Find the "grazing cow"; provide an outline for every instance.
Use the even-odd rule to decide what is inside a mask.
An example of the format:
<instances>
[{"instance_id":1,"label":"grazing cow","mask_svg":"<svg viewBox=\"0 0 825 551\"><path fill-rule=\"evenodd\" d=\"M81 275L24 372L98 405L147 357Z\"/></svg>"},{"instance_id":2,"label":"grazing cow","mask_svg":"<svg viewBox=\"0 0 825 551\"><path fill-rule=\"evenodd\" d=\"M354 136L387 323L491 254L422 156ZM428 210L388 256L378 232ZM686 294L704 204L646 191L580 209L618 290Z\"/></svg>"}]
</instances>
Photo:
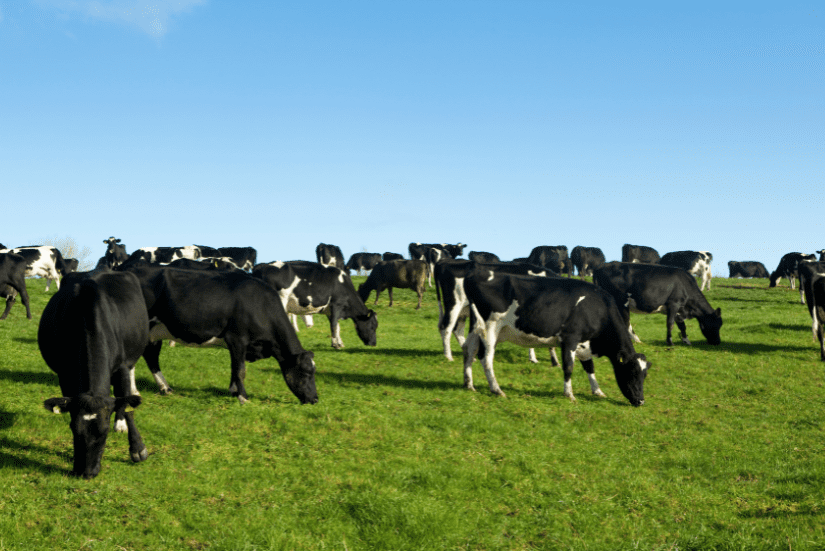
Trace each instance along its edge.
<instances>
[{"instance_id":1,"label":"grazing cow","mask_svg":"<svg viewBox=\"0 0 825 551\"><path fill-rule=\"evenodd\" d=\"M639 406L644 403L644 382L650 365L643 354L637 354L614 299L609 294L589 283L571 279L531 277L506 274L495 274L491 277L479 272L468 276L463 284L471 309L471 331L463 346L464 360L464 383L466 388L473 390L472 369L473 358L477 355L482 362L491 392L498 395L504 395L495 378L493 362L496 345L500 341L509 341L524 347L561 346L564 377L564 395L572 401L576 401L572 391L571 378L575 359L578 358L589 377L592 394L604 397L595 378L593 357L607 356L611 362L619 388L632 405Z\"/></svg>"},{"instance_id":2,"label":"grazing cow","mask_svg":"<svg viewBox=\"0 0 825 551\"><path fill-rule=\"evenodd\" d=\"M344 256L339 246L321 243L315 249L317 262L325 266L332 266L343 270L345 266Z\"/></svg>"},{"instance_id":3,"label":"grazing cow","mask_svg":"<svg viewBox=\"0 0 825 551\"><path fill-rule=\"evenodd\" d=\"M375 305L377 304L379 296L384 289L388 289L390 308L393 303L393 288L407 288L416 291L418 298L418 304L416 309L420 309L425 288L424 284L427 272L427 267L425 262L418 260L397 260L388 262L383 261L375 265L366 281L359 286L358 295L365 304L372 290L376 291Z\"/></svg>"},{"instance_id":4,"label":"grazing cow","mask_svg":"<svg viewBox=\"0 0 825 551\"><path fill-rule=\"evenodd\" d=\"M744 278L769 278L769 274L763 263L756 261L728 261L729 271L729 278L741 277Z\"/></svg>"},{"instance_id":5,"label":"grazing cow","mask_svg":"<svg viewBox=\"0 0 825 551\"><path fill-rule=\"evenodd\" d=\"M302 347L283 309L278 293L260 280L240 271L209 270L205 271L179 269L138 262L127 268L139 278L151 323L149 337L150 343L144 351L143 356L163 394L172 390L160 371L159 356L163 339L173 339L177 342L197 346L220 346L229 349L231 364L230 392L243 404L248 400L244 384L247 362L273 357L278 361L288 387L302 403L314 403L318 401L314 377L315 371L314 354Z\"/></svg>"},{"instance_id":6,"label":"grazing cow","mask_svg":"<svg viewBox=\"0 0 825 551\"><path fill-rule=\"evenodd\" d=\"M64 262L61 252L55 247L51 246L29 246L0 250L0 253L13 253L22 256L26 261L27 266L26 273L26 277L32 277L37 276L46 278L47 282L46 289L48 292L52 280L55 281L57 289L60 290L60 278L64 273L65 269Z\"/></svg>"},{"instance_id":7,"label":"grazing cow","mask_svg":"<svg viewBox=\"0 0 825 551\"><path fill-rule=\"evenodd\" d=\"M267 284L275 288L286 303L286 312L301 315L326 314L329 319L333 348L339 349L344 347L340 334L339 320L353 318L357 334L366 346L375 346L378 321L375 312L367 308L357 293L349 276L341 269L306 261L272 262L267 270L257 272ZM287 271L287 277L277 271ZM289 269L293 272L293 277L289 277Z\"/></svg>"},{"instance_id":8,"label":"grazing cow","mask_svg":"<svg viewBox=\"0 0 825 551\"><path fill-rule=\"evenodd\" d=\"M667 253L659 259L659 264L661 265L677 267L685 270L692 275L700 277L702 281L699 291L710 290L711 286L711 265L713 257L711 253L706 251L678 251Z\"/></svg>"},{"instance_id":9,"label":"grazing cow","mask_svg":"<svg viewBox=\"0 0 825 551\"><path fill-rule=\"evenodd\" d=\"M468 255L469 260L472 261L486 263L496 262L500 262L500 258L496 255L492 253L487 252L471 251Z\"/></svg>"},{"instance_id":10,"label":"grazing cow","mask_svg":"<svg viewBox=\"0 0 825 551\"><path fill-rule=\"evenodd\" d=\"M99 472L113 412L117 414L116 432L128 431L131 461L140 462L149 456L135 424L132 409L142 402L134 383L134 367L148 341L149 319L138 279L131 273L106 272L94 275L80 273L67 277L63 286L51 299L44 310L38 329L38 345L45 362L58 376L62 397L44 400L46 410L70 414L74 446L73 474L88 479L95 477ZM109 396L111 386L116 397Z\"/></svg>"},{"instance_id":11,"label":"grazing cow","mask_svg":"<svg viewBox=\"0 0 825 551\"><path fill-rule=\"evenodd\" d=\"M381 255L377 253L370 253L362 252L360 253L354 253L345 265L345 269L349 275L351 270L355 270L358 272L372 270L382 259Z\"/></svg>"},{"instance_id":12,"label":"grazing cow","mask_svg":"<svg viewBox=\"0 0 825 551\"><path fill-rule=\"evenodd\" d=\"M0 298L6 298L6 307L0 319L5 320L11 309L15 301L16 294L19 293L23 304L25 306L28 320L32 319L28 294L26 289L25 276L27 266L25 258L17 254L11 253L0 253Z\"/></svg>"},{"instance_id":13,"label":"grazing cow","mask_svg":"<svg viewBox=\"0 0 825 551\"><path fill-rule=\"evenodd\" d=\"M821 361L825 362L825 262L802 262L799 267L800 287L804 287L808 306L812 321L812 329L815 339L818 339L820 344L820 357Z\"/></svg>"},{"instance_id":14,"label":"grazing cow","mask_svg":"<svg viewBox=\"0 0 825 551\"><path fill-rule=\"evenodd\" d=\"M102 242L107 245L107 249L104 255L105 261L110 269L117 267L127 260L129 256L126 252L125 245L121 244L121 239L112 236Z\"/></svg>"},{"instance_id":15,"label":"grazing cow","mask_svg":"<svg viewBox=\"0 0 825 551\"><path fill-rule=\"evenodd\" d=\"M569 261L568 251L567 246L538 246L533 249L528 257L527 263L545 267L559 274L565 274L570 277L572 270L572 265Z\"/></svg>"},{"instance_id":16,"label":"grazing cow","mask_svg":"<svg viewBox=\"0 0 825 551\"><path fill-rule=\"evenodd\" d=\"M605 257L601 249L596 247L575 246L571 251L570 258L577 270L580 278L587 276L592 276L593 270L605 263Z\"/></svg>"},{"instance_id":17,"label":"grazing cow","mask_svg":"<svg viewBox=\"0 0 825 551\"><path fill-rule=\"evenodd\" d=\"M252 268L252 276L260 279L278 291L281 299L284 310L287 312L288 300L291 293L300 281L291 267L288 263L280 261L258 264ZM297 334L299 330L297 319L297 315L288 312L288 316ZM314 327L313 319L311 315L303 315L302 317L307 328Z\"/></svg>"},{"instance_id":18,"label":"grazing cow","mask_svg":"<svg viewBox=\"0 0 825 551\"><path fill-rule=\"evenodd\" d=\"M399 253L389 252L385 252L382 256L383 261L401 260L405 259L403 255Z\"/></svg>"},{"instance_id":19,"label":"grazing cow","mask_svg":"<svg viewBox=\"0 0 825 551\"><path fill-rule=\"evenodd\" d=\"M776 287L783 276L789 279L791 289L795 289L795 278L798 277L798 266L801 261L817 261L816 256L812 254L807 254L796 252L793 252L783 255L777 268L770 276L769 288Z\"/></svg>"},{"instance_id":20,"label":"grazing cow","mask_svg":"<svg viewBox=\"0 0 825 551\"><path fill-rule=\"evenodd\" d=\"M201 254L199 247L193 245L182 247L143 247L133 252L124 263L129 261L144 260L150 263L160 263L167 264L179 258L186 258L196 260L200 258Z\"/></svg>"},{"instance_id":21,"label":"grazing cow","mask_svg":"<svg viewBox=\"0 0 825 551\"><path fill-rule=\"evenodd\" d=\"M675 322L681 333L682 342L690 346L686 331L685 320L696 318L702 333L710 344L715 345L721 343L719 331L722 325L721 309L713 309L699 289L695 279L683 269L668 266L628 263L610 262L595 270L593 282L613 296L619 306L631 335L638 341L638 337L633 332L629 316L630 311L644 313L660 312L667 314L667 345L672 346L672 327Z\"/></svg>"},{"instance_id":22,"label":"grazing cow","mask_svg":"<svg viewBox=\"0 0 825 551\"><path fill-rule=\"evenodd\" d=\"M644 263L655 264L659 262L660 257L657 251L651 247L626 244L622 248L622 262L629 263Z\"/></svg>"}]
</instances>

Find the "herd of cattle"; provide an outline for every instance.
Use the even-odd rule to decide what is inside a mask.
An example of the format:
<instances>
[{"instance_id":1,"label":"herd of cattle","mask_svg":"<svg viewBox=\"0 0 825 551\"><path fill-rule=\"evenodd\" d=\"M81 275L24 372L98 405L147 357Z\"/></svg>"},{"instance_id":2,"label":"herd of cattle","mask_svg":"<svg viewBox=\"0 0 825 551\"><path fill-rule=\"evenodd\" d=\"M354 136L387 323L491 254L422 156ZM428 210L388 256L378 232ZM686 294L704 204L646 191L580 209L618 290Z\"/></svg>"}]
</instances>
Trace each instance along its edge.
<instances>
[{"instance_id":1,"label":"herd of cattle","mask_svg":"<svg viewBox=\"0 0 825 551\"><path fill-rule=\"evenodd\" d=\"M24 277L43 276L58 287L39 320L38 343L45 362L58 375L62 396L44 401L48 411L69 412L74 440L74 474L88 478L97 476L113 413L116 431L128 431L131 458L137 462L148 456L131 411L142 402L135 384L134 365L143 356L162 394L172 391L158 363L163 339L193 346L222 346L230 351L230 392L242 403L248 400L244 384L246 363L273 356L279 364L287 386L302 403L317 403L314 354L300 345L296 316L303 316L307 326L315 313L328 316L333 348L342 348L339 321L353 319L358 337L369 347L377 344L378 316L365 305L373 290L377 297L387 288L392 306L392 288L413 288L421 302L427 280L435 282L439 308L439 325L445 358L452 361L451 334L463 349L465 387L473 390L472 363L479 357L492 393L503 395L492 366L497 342L508 341L529 348L529 360L536 362L534 347L550 348L553 365L560 365L554 349L560 346L565 396L575 401L570 380L576 358L582 363L594 395L604 396L595 377L593 356L609 358L621 392L634 407L644 403L644 382L651 364L633 345L639 341L630 323L630 312L666 313L667 343L672 346L672 328L675 323L685 344L690 344L684 321L695 318L708 344L720 344L721 310L712 308L701 291L710 289L712 254L687 250L660 255L651 247L623 245L621 262L607 262L600 248L575 247L568 257L566 246L536 246L528 256L503 263L495 254L471 251L463 261L464 244L409 244L409 260L399 253L355 253L346 263L339 247L322 243L316 248L316 262L298 261L258 263L253 247L214 248L202 246L141 248L128 255L119 238L104 239L107 249L92 271L76 273L77 261L65 259L54 246L0 248L0 296L6 298L5 320L18 294L32 320ZM729 262L730 277L770 277L771 288L783 277L800 281L800 300L807 303L825 362L825 267L815 256L789 252L770 276L760 262ZM349 270L370 271L368 279L355 290ZM574 266L581 280L572 279Z\"/></svg>"}]
</instances>

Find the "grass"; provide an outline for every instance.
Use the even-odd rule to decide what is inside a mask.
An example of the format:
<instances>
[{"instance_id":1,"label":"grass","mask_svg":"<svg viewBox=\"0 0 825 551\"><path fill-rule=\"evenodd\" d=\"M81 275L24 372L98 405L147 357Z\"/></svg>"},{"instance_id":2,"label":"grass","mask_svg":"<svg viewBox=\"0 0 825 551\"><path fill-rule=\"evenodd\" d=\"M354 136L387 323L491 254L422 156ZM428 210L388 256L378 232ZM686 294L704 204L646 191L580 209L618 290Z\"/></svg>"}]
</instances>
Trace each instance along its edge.
<instances>
[{"instance_id":1,"label":"grass","mask_svg":"<svg viewBox=\"0 0 825 551\"><path fill-rule=\"evenodd\" d=\"M251 402L241 407L228 393L229 359L226 350L163 347L161 367L176 393L161 397L142 359L137 366L138 386L145 400L135 417L151 456L141 464L130 463L125 435L111 434L99 476L90 482L70 477L72 440L67 417L45 412L42 400L60 394L56 378L41 359L36 340L38 319L49 297L41 280L28 281L35 319L29 322L18 304L0 328L0 549L182 550L359 549L702 549L822 549L825 545L825 436L823 429L823 365L812 336L807 310L788 288L767 289L767 281L714 279L708 300L723 312L722 346L707 346L694 320L687 323L693 346L665 346L665 316L633 316L634 327L644 342L636 347L654 364L646 383L646 405L633 409L619 393L607 359L596 360L597 375L608 399L593 398L583 370L573 372L574 404L562 397L562 370L550 367L548 351L538 351L540 365L528 364L526 350L502 343L496 353L496 373L507 399L490 395L480 366L475 366L476 394L463 389L459 346L452 344L456 362L447 362L441 353L434 291L428 290L420 312L413 292L399 289L392 309L382 295L377 348L364 347L348 320L341 327L346 349L332 350L325 316L315 316L316 327L298 333L303 345L316 353L319 404L302 407L288 390L274 360L249 364L246 383Z\"/></svg>"}]
</instances>

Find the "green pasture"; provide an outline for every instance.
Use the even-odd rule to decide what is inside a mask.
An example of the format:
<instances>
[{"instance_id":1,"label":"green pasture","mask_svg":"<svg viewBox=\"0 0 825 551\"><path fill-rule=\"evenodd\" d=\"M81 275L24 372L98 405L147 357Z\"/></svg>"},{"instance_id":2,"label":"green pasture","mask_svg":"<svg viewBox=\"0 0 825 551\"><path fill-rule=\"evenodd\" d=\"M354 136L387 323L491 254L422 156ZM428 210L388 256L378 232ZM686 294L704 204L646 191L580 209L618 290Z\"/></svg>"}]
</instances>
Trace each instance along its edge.
<instances>
[{"instance_id":1,"label":"green pasture","mask_svg":"<svg viewBox=\"0 0 825 551\"><path fill-rule=\"evenodd\" d=\"M608 359L596 359L596 373L607 398L592 397L585 373L578 366L572 378L577 404L563 397L562 369L551 367L547 350L537 351L541 364L529 364L525 349L502 343L496 352L495 371L507 398L491 396L479 364L474 371L477 393L463 389L461 350L453 340L454 363L442 357L434 289L427 290L420 312L413 292L398 290L391 309L384 294L378 307L378 347L364 347L349 320L342 324L343 350L332 350L326 317L315 316L315 326L298 333L304 347L315 352L319 403L302 406L288 390L274 359L248 364L246 384L251 402L242 406L228 394L229 356L225 350L163 346L160 364L175 393L162 397L142 359L137 366L138 386L145 400L134 415L150 454L147 462L132 464L125 435L111 433L99 477L89 481L70 477L72 439L67 417L46 412L41 402L60 393L56 378L42 360L36 339L39 317L49 297L43 280L28 280L34 319L29 321L18 303L0 329L0 550L418 550L441 549L710 550L825 549L825 488L824 371L806 307L787 286L767 290L767 281L715 279L706 297L723 313L722 345L707 346L694 319L687 323L693 346L665 346L665 316L633 316L634 327L644 342L636 347L654 364L645 383L646 405L633 409L618 390Z\"/></svg>"}]
</instances>

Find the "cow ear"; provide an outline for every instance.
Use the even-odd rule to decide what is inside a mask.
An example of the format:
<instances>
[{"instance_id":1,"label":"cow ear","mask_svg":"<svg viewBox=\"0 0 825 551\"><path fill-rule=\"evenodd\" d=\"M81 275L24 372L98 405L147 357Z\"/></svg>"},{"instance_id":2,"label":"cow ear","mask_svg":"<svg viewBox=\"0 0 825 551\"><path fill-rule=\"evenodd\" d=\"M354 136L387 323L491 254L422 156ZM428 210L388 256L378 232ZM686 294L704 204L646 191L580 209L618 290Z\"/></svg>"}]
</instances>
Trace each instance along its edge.
<instances>
[{"instance_id":1,"label":"cow ear","mask_svg":"<svg viewBox=\"0 0 825 551\"><path fill-rule=\"evenodd\" d=\"M72 399L68 397L61 397L59 398L51 398L44 401L44 405L45 409L52 412L57 414L64 413L68 412Z\"/></svg>"},{"instance_id":2,"label":"cow ear","mask_svg":"<svg viewBox=\"0 0 825 551\"><path fill-rule=\"evenodd\" d=\"M721 317L721 308L717 308L715 313L717 317Z\"/></svg>"},{"instance_id":3,"label":"cow ear","mask_svg":"<svg viewBox=\"0 0 825 551\"><path fill-rule=\"evenodd\" d=\"M142 401L141 397L138 395L131 395L133 396L119 397L114 399L114 407L111 409L116 412L131 411L140 405Z\"/></svg>"}]
</instances>

